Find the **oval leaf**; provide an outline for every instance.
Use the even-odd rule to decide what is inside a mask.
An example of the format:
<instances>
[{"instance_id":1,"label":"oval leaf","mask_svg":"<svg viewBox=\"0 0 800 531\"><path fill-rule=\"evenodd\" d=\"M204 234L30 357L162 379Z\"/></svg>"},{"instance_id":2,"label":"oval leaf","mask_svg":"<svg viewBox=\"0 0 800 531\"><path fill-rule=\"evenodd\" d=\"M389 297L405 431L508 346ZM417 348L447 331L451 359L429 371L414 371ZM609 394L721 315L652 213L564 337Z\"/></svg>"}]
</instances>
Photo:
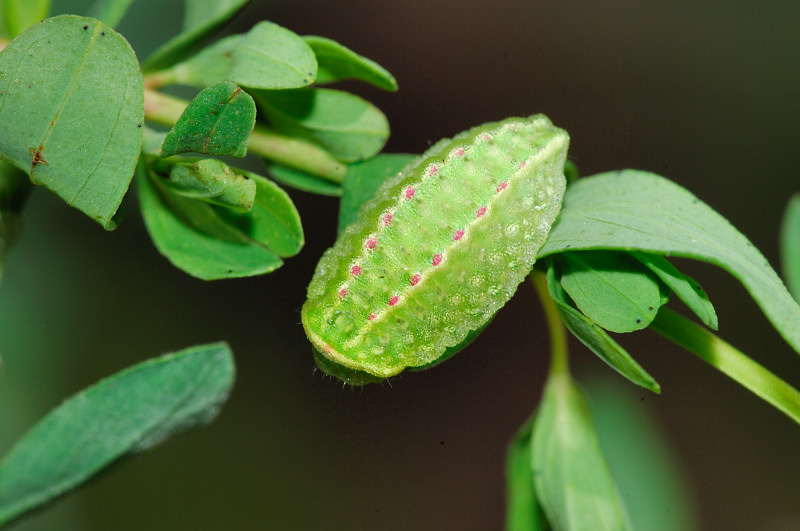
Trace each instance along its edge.
<instances>
[{"instance_id":1,"label":"oval leaf","mask_svg":"<svg viewBox=\"0 0 800 531\"><path fill-rule=\"evenodd\" d=\"M229 394L234 380L234 364L230 348L224 343L216 343L187 349L142 363L116 374L76 394L54 410L24 435L0 463L0 525L78 486L103 468L124 455L144 450L186 429L213 421Z\"/></svg>"},{"instance_id":2,"label":"oval leaf","mask_svg":"<svg viewBox=\"0 0 800 531\"><path fill-rule=\"evenodd\" d=\"M346 92L330 89L306 89L287 91L255 91L254 96L262 107L273 127L279 131L309 139L319 144L337 158L347 163L372 157L382 149L389 135L389 126L385 115L373 105L359 97Z\"/></svg>"},{"instance_id":3,"label":"oval leaf","mask_svg":"<svg viewBox=\"0 0 800 531\"><path fill-rule=\"evenodd\" d=\"M252 97L234 84L229 82L223 82L203 90L191 101L165 139L162 145L162 155L167 156L187 152L244 157L247 150L247 142L255 124L256 110Z\"/></svg>"},{"instance_id":4,"label":"oval leaf","mask_svg":"<svg viewBox=\"0 0 800 531\"><path fill-rule=\"evenodd\" d=\"M286 256L297 253L303 243L299 217L288 196L276 186L261 178L248 173L248 177L256 181L256 199L249 213L237 215L230 210L171 193L159 181L160 177L146 174L142 168L138 182L140 204L146 227L159 252L177 267L192 275L205 280L251 276L271 272L282 265L281 255Z\"/></svg>"},{"instance_id":5,"label":"oval leaf","mask_svg":"<svg viewBox=\"0 0 800 531\"><path fill-rule=\"evenodd\" d=\"M170 67L188 56L200 46L204 40L214 33L246 5L249 0L185 0L185 14L183 31L153 52L142 65L143 70L148 73Z\"/></svg>"},{"instance_id":6,"label":"oval leaf","mask_svg":"<svg viewBox=\"0 0 800 531\"><path fill-rule=\"evenodd\" d=\"M742 283L781 335L796 351L800 353L800 308L762 254L723 217L682 187L664 178L651 173L634 170L624 170L581 179L568 189L561 212L538 256L562 252L566 250L603 249L636 250L658 254L680 256L704 261L725 269Z\"/></svg>"},{"instance_id":7,"label":"oval leaf","mask_svg":"<svg viewBox=\"0 0 800 531\"><path fill-rule=\"evenodd\" d=\"M560 374L550 377L545 389L544 396L535 420L533 431L532 463L537 496L553 529L569 531L589 530L593 531L630 529L625 510L598 442L585 399L567 375Z\"/></svg>"},{"instance_id":8,"label":"oval leaf","mask_svg":"<svg viewBox=\"0 0 800 531\"><path fill-rule=\"evenodd\" d=\"M646 328L654 318L661 304L661 295L657 278L639 262L621 253L599 252L572 252L564 253L560 256L562 265L561 284L580 310L591 320L607 330L620 333L630 332Z\"/></svg>"},{"instance_id":9,"label":"oval leaf","mask_svg":"<svg viewBox=\"0 0 800 531\"><path fill-rule=\"evenodd\" d=\"M547 271L547 287L562 320L569 331L604 362L633 383L658 394L660 393L660 386L655 379L636 362L625 349L615 341L599 326L575 308L556 276L555 269L551 261Z\"/></svg>"},{"instance_id":10,"label":"oval leaf","mask_svg":"<svg viewBox=\"0 0 800 531\"><path fill-rule=\"evenodd\" d=\"M317 36L305 36L305 41L309 44L317 59L318 69L316 83L329 83L342 80L353 79L364 81L384 90L391 91L397 91L398 87L394 76L377 63L356 53L333 40Z\"/></svg>"},{"instance_id":11,"label":"oval leaf","mask_svg":"<svg viewBox=\"0 0 800 531\"><path fill-rule=\"evenodd\" d=\"M112 218L129 186L141 148L144 111L143 81L135 55L126 41L115 31L94 19L66 15L49 19L30 28L11 43L0 55L0 151L4 158L29 174L34 183L43 185L108 229L116 226Z\"/></svg>"},{"instance_id":12,"label":"oval leaf","mask_svg":"<svg viewBox=\"0 0 800 531\"><path fill-rule=\"evenodd\" d=\"M308 44L294 32L268 21L262 21L257 24L247 33L245 38L232 50L232 60L228 79L244 87L264 89L282 89L303 87L314 82L317 70L317 63L313 52Z\"/></svg>"},{"instance_id":13,"label":"oval leaf","mask_svg":"<svg viewBox=\"0 0 800 531\"><path fill-rule=\"evenodd\" d=\"M785 212L782 224L780 238L781 246L782 268L784 276L787 286L796 300L800 301L800 194L795 194L791 199Z\"/></svg>"}]
</instances>

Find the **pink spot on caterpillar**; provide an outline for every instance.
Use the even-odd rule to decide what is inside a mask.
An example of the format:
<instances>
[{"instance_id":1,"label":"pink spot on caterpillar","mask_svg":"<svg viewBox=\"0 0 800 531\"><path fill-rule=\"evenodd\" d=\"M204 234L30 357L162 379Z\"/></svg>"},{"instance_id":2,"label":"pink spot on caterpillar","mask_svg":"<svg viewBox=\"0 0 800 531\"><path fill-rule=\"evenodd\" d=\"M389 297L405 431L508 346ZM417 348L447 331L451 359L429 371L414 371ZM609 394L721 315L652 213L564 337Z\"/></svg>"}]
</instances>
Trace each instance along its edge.
<instances>
[{"instance_id":1,"label":"pink spot on caterpillar","mask_svg":"<svg viewBox=\"0 0 800 531\"><path fill-rule=\"evenodd\" d=\"M437 266L441 263L443 258L442 254L435 254L432 260L432 264L433 266Z\"/></svg>"},{"instance_id":2,"label":"pink spot on caterpillar","mask_svg":"<svg viewBox=\"0 0 800 531\"><path fill-rule=\"evenodd\" d=\"M502 191L508 186L508 182L504 181L500 183L497 188L497 192L501 192Z\"/></svg>"},{"instance_id":3,"label":"pink spot on caterpillar","mask_svg":"<svg viewBox=\"0 0 800 531\"><path fill-rule=\"evenodd\" d=\"M419 274L415 274L410 280L410 285L413 286L417 285L420 281L421 279L421 275Z\"/></svg>"},{"instance_id":4,"label":"pink spot on caterpillar","mask_svg":"<svg viewBox=\"0 0 800 531\"><path fill-rule=\"evenodd\" d=\"M437 174L439 170L439 168L438 167L434 165L429 168L428 173L431 176L433 176Z\"/></svg>"},{"instance_id":5,"label":"pink spot on caterpillar","mask_svg":"<svg viewBox=\"0 0 800 531\"><path fill-rule=\"evenodd\" d=\"M368 238L366 242L365 247L371 250L374 249L377 245L377 239L375 238Z\"/></svg>"},{"instance_id":6,"label":"pink spot on caterpillar","mask_svg":"<svg viewBox=\"0 0 800 531\"><path fill-rule=\"evenodd\" d=\"M481 139L485 141L487 141L491 140L491 136L489 134L485 133L481 135Z\"/></svg>"},{"instance_id":7,"label":"pink spot on caterpillar","mask_svg":"<svg viewBox=\"0 0 800 531\"><path fill-rule=\"evenodd\" d=\"M462 148L458 148L453 152L455 156L460 157L464 155L465 154L465 150Z\"/></svg>"},{"instance_id":8,"label":"pink spot on caterpillar","mask_svg":"<svg viewBox=\"0 0 800 531\"><path fill-rule=\"evenodd\" d=\"M369 320L374 320L376 318L376 314L374 313L370 313L368 317Z\"/></svg>"},{"instance_id":9,"label":"pink spot on caterpillar","mask_svg":"<svg viewBox=\"0 0 800 531\"><path fill-rule=\"evenodd\" d=\"M415 189L412 187L410 187L405 190L405 198L410 200L410 199L414 197L415 193Z\"/></svg>"},{"instance_id":10,"label":"pink spot on caterpillar","mask_svg":"<svg viewBox=\"0 0 800 531\"><path fill-rule=\"evenodd\" d=\"M520 163L519 168L520 169L522 169L526 167L527 163L528 162L524 161Z\"/></svg>"},{"instance_id":11,"label":"pink spot on caterpillar","mask_svg":"<svg viewBox=\"0 0 800 531\"><path fill-rule=\"evenodd\" d=\"M389 306L394 306L399 300L399 296L395 295L394 296L390 298L388 302Z\"/></svg>"},{"instance_id":12,"label":"pink spot on caterpillar","mask_svg":"<svg viewBox=\"0 0 800 531\"><path fill-rule=\"evenodd\" d=\"M486 213L487 209L485 206L482 206L477 210L476 217L480 218L481 217Z\"/></svg>"},{"instance_id":13,"label":"pink spot on caterpillar","mask_svg":"<svg viewBox=\"0 0 800 531\"><path fill-rule=\"evenodd\" d=\"M362 271L362 270L361 266L357 265L353 265L350 270L350 272L353 276L357 276L361 275Z\"/></svg>"},{"instance_id":14,"label":"pink spot on caterpillar","mask_svg":"<svg viewBox=\"0 0 800 531\"><path fill-rule=\"evenodd\" d=\"M393 217L392 213L387 213L383 215L382 220L385 226L389 226L391 224Z\"/></svg>"},{"instance_id":15,"label":"pink spot on caterpillar","mask_svg":"<svg viewBox=\"0 0 800 531\"><path fill-rule=\"evenodd\" d=\"M464 235L464 230L462 229L458 229L453 235L453 240L456 241L460 240Z\"/></svg>"},{"instance_id":16,"label":"pink spot on caterpillar","mask_svg":"<svg viewBox=\"0 0 800 531\"><path fill-rule=\"evenodd\" d=\"M338 293L338 294L340 298L344 298L347 296L348 292L348 290L346 289L341 289Z\"/></svg>"}]
</instances>

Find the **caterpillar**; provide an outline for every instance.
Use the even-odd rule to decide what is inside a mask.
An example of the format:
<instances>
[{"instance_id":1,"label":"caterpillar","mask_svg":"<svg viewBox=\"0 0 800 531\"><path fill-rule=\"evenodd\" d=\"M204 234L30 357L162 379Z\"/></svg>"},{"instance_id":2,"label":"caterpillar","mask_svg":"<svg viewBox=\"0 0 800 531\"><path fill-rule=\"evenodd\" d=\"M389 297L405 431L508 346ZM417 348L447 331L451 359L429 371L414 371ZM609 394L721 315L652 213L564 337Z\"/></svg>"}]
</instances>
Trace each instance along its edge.
<instances>
[{"instance_id":1,"label":"caterpillar","mask_svg":"<svg viewBox=\"0 0 800 531\"><path fill-rule=\"evenodd\" d=\"M507 302L530 271L560 209L566 184L563 172L569 141L568 134L540 113L527 118L510 118L473 128L450 139L442 139L395 176L388 178L361 208L355 222L342 232L334 245L323 254L314 273L301 314L305 332L319 355L335 364L385 379L405 369L427 365L442 357L446 350L463 342L472 331L480 329Z\"/></svg>"}]
</instances>

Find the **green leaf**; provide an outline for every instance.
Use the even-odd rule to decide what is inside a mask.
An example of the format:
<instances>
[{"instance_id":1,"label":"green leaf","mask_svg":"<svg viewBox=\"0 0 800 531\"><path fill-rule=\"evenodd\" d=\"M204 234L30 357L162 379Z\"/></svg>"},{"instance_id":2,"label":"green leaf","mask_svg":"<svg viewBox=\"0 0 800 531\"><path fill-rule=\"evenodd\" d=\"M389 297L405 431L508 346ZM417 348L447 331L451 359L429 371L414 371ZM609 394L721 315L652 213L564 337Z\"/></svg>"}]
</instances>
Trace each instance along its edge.
<instances>
[{"instance_id":1,"label":"green leaf","mask_svg":"<svg viewBox=\"0 0 800 531\"><path fill-rule=\"evenodd\" d=\"M184 84L202 89L208 86L217 84L227 79L232 60L231 58L233 50L243 41L245 35L231 35L220 40L209 46L182 62L175 65L167 71L155 75L162 76L170 83Z\"/></svg>"},{"instance_id":2,"label":"green leaf","mask_svg":"<svg viewBox=\"0 0 800 531\"><path fill-rule=\"evenodd\" d=\"M350 162L369 158L377 154L383 147L389 135L389 126L385 115L370 103L357 96L346 92L330 89L304 89L289 91L255 91L253 95L261 106L273 127L279 131L315 141L340 160Z\"/></svg>"},{"instance_id":3,"label":"green leaf","mask_svg":"<svg viewBox=\"0 0 800 531\"><path fill-rule=\"evenodd\" d=\"M108 229L116 226L113 219L132 178L141 147L144 112L142 78L135 55L126 41L112 29L93 19L63 15L33 26L13 41L0 55L0 156L29 174L34 183L43 185Z\"/></svg>"},{"instance_id":4,"label":"green leaf","mask_svg":"<svg viewBox=\"0 0 800 531\"><path fill-rule=\"evenodd\" d=\"M613 475L624 498L633 528L650 531L690 531L698 528L693 513L693 492L682 473L683 467L668 443L668 438L657 421L656 412L640 399L639 393L631 388L620 386L605 376L582 383L587 393L598 438Z\"/></svg>"},{"instance_id":5,"label":"green leaf","mask_svg":"<svg viewBox=\"0 0 800 531\"><path fill-rule=\"evenodd\" d=\"M171 193L160 183L156 175L148 175L146 170L140 167L138 183L140 204L145 224L159 252L178 268L196 277L207 280L250 276L272 272L283 264L280 256L289 256L298 252L304 242L299 217L290 199L282 190L262 177L238 169L234 171L245 175L256 182L256 199L249 213L237 215L227 209Z\"/></svg>"},{"instance_id":6,"label":"green leaf","mask_svg":"<svg viewBox=\"0 0 800 531\"><path fill-rule=\"evenodd\" d=\"M718 320L712 304L704 291L694 279L683 274L664 257L652 254L636 252L628 253L652 271L671 291L675 293L702 322L714 330L718 329Z\"/></svg>"},{"instance_id":7,"label":"green leaf","mask_svg":"<svg viewBox=\"0 0 800 531\"><path fill-rule=\"evenodd\" d=\"M219 211L220 217L251 239L264 245L279 256L284 258L296 255L302 248L304 244L304 236L301 221L298 213L288 194L275 184L260 175L238 168L233 168L236 172L256 183L256 198L251 211L245 216L239 215L229 210Z\"/></svg>"},{"instance_id":8,"label":"green leaf","mask_svg":"<svg viewBox=\"0 0 800 531\"><path fill-rule=\"evenodd\" d=\"M398 87L394 76L377 63L356 53L333 40L317 36L305 36L305 41L309 44L317 59L318 67L316 83L320 84L349 79L354 79L364 81L384 90L391 91L397 91Z\"/></svg>"},{"instance_id":9,"label":"green leaf","mask_svg":"<svg viewBox=\"0 0 800 531\"><path fill-rule=\"evenodd\" d=\"M531 458L532 453L531 438L533 419L529 419L519 431L508 448L506 460L506 488L507 494L506 531L546 531L549 527L536 497Z\"/></svg>"},{"instance_id":10,"label":"green leaf","mask_svg":"<svg viewBox=\"0 0 800 531\"><path fill-rule=\"evenodd\" d=\"M660 394L660 386L655 379L636 362L625 349L615 341L599 326L576 309L567 295L557 277L552 260L547 271L547 287L562 320L569 331L604 362L633 383L657 394Z\"/></svg>"},{"instance_id":11,"label":"green leaf","mask_svg":"<svg viewBox=\"0 0 800 531\"><path fill-rule=\"evenodd\" d=\"M795 194L790 200L783 219L780 235L782 265L782 269L787 286L789 290L793 295L796 300L800 301L800 194Z\"/></svg>"},{"instance_id":12,"label":"green leaf","mask_svg":"<svg viewBox=\"0 0 800 531\"><path fill-rule=\"evenodd\" d=\"M232 387L235 369L231 351L225 343L216 343L187 349L142 363L114 375L76 394L50 413L23 436L0 463L0 526L76 487L105 467L125 455L145 450L186 429L211 422L218 414Z\"/></svg>"},{"instance_id":13,"label":"green leaf","mask_svg":"<svg viewBox=\"0 0 800 531\"><path fill-rule=\"evenodd\" d=\"M185 9L184 26L182 32L158 48L146 59L142 65L143 70L148 73L164 69L173 65L192 54L202 43L206 39L220 28L247 4L249 0L185 0Z\"/></svg>"},{"instance_id":14,"label":"green leaf","mask_svg":"<svg viewBox=\"0 0 800 531\"><path fill-rule=\"evenodd\" d=\"M586 530L593 531L630 529L624 506L598 443L588 408L583 396L566 373L550 376L546 386L542 403L534 423L533 434L532 462L536 494L553 529L575 531Z\"/></svg>"},{"instance_id":15,"label":"green leaf","mask_svg":"<svg viewBox=\"0 0 800 531\"><path fill-rule=\"evenodd\" d=\"M96 0L86 15L100 20L110 27L116 27L124 17L129 7L133 0Z\"/></svg>"},{"instance_id":16,"label":"green leaf","mask_svg":"<svg viewBox=\"0 0 800 531\"><path fill-rule=\"evenodd\" d=\"M275 180L287 186L306 192L329 196L342 196L342 189L341 185L303 171L272 163L265 161L268 174Z\"/></svg>"},{"instance_id":17,"label":"green leaf","mask_svg":"<svg viewBox=\"0 0 800 531\"><path fill-rule=\"evenodd\" d=\"M3 21L5 25L5 31L9 38L13 38L20 34L29 27L41 21L47 17L50 7L50 0L3 0Z\"/></svg>"},{"instance_id":18,"label":"green leaf","mask_svg":"<svg viewBox=\"0 0 800 531\"><path fill-rule=\"evenodd\" d=\"M724 218L683 188L655 174L633 170L624 170L582 179L567 189L561 211L538 257L570 250L609 249L632 250L691 258L707 262L727 270L742 283L778 331L795 350L800 352L800 307L786 290L781 280L760 252Z\"/></svg>"},{"instance_id":19,"label":"green leaf","mask_svg":"<svg viewBox=\"0 0 800 531\"><path fill-rule=\"evenodd\" d=\"M187 152L244 157L247 150L247 142L255 124L256 113L255 104L252 97L234 84L228 81L203 89L189 104L175 125L167 135L162 146L162 155L166 156Z\"/></svg>"},{"instance_id":20,"label":"green leaf","mask_svg":"<svg viewBox=\"0 0 800 531\"><path fill-rule=\"evenodd\" d=\"M314 82L317 70L317 63L313 52L308 44L294 32L268 21L262 21L255 25L232 51L232 60L228 79L244 87L263 89L285 89L303 87Z\"/></svg>"},{"instance_id":21,"label":"green leaf","mask_svg":"<svg viewBox=\"0 0 800 531\"><path fill-rule=\"evenodd\" d=\"M171 191L183 196L204 201L243 212L251 211L256 195L256 185L255 181L245 176L237 174L227 165L217 159L205 159L195 162L183 162L177 163L172 166L167 178L162 181Z\"/></svg>"},{"instance_id":22,"label":"green leaf","mask_svg":"<svg viewBox=\"0 0 800 531\"><path fill-rule=\"evenodd\" d=\"M661 295L657 278L639 262L622 253L595 251L597 252L567 252L560 255L562 266L561 284L580 310L591 320L607 330L620 333L630 332L646 328L654 318L661 304Z\"/></svg>"},{"instance_id":23,"label":"green leaf","mask_svg":"<svg viewBox=\"0 0 800 531\"><path fill-rule=\"evenodd\" d=\"M414 155L404 154L381 154L367 160L355 163L349 166L342 189L342 198L340 204L338 229L339 233L348 225L354 221L362 203L374 196L376 190L386 178L399 172L410 162L418 157Z\"/></svg>"}]
</instances>

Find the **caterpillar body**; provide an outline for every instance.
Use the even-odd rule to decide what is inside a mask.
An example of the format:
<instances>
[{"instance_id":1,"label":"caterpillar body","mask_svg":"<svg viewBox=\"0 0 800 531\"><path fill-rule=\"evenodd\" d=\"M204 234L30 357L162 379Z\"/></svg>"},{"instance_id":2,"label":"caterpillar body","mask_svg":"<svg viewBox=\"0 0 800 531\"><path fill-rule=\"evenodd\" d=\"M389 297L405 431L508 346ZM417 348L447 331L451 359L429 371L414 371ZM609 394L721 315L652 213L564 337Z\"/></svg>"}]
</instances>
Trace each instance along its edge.
<instances>
[{"instance_id":1,"label":"caterpillar body","mask_svg":"<svg viewBox=\"0 0 800 531\"><path fill-rule=\"evenodd\" d=\"M318 354L333 363L379 377L393 376L407 367L419 367L438 360L448 348L461 344L472 330L479 329L509 300L530 270L558 212L565 189L564 166L569 140L567 133L541 114L525 118L511 118L477 127L449 139L443 139L397 175L387 179L372 198L363 205L355 222L343 231L333 247L324 252L308 289L308 298L302 310L302 325Z\"/></svg>"}]
</instances>

